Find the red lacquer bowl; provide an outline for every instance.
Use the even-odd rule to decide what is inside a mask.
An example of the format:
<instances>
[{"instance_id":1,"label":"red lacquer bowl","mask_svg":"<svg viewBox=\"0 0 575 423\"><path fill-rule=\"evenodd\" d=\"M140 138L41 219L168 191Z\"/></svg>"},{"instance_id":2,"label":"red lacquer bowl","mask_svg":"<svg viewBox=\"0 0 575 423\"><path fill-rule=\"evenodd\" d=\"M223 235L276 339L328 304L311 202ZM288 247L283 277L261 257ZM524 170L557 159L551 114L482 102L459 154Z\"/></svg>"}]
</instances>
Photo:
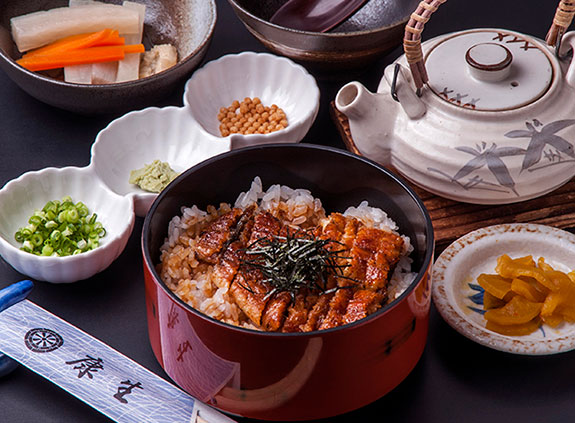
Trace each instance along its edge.
<instances>
[{"instance_id":1,"label":"red lacquer bowl","mask_svg":"<svg viewBox=\"0 0 575 423\"><path fill-rule=\"evenodd\" d=\"M232 151L208 160L184 172L157 197L145 219L142 238L149 334L154 353L165 371L179 386L194 396L225 412L240 416L266 420L304 420L324 418L351 411L373 402L393 389L411 372L422 354L427 339L434 242L432 224L423 204L413 191L399 178L375 163L342 150L303 144L284 144L261 146ZM207 204L232 203L240 192L248 190L254 176L260 176L265 188L276 183L309 190L320 199L328 212L342 211L367 199L372 207L380 207L398 224L401 233L409 236L414 247L412 269L418 275L401 296L372 315L360 321L334 329L296 334L268 333L233 327L206 316L185 304L164 285L155 269L171 217L181 214L180 207L196 205L203 209Z\"/></svg>"}]
</instances>

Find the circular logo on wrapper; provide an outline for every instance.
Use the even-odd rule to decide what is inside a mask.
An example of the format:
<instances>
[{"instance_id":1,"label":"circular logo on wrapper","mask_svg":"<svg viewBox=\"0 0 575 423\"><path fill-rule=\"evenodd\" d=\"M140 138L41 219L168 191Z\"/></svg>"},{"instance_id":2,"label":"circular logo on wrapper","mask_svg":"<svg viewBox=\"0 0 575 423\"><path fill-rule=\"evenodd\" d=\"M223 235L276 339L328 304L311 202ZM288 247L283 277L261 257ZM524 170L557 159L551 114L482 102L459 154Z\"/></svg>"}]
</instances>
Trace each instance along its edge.
<instances>
[{"instance_id":1,"label":"circular logo on wrapper","mask_svg":"<svg viewBox=\"0 0 575 423\"><path fill-rule=\"evenodd\" d=\"M25 344L27 348L33 352L42 353L50 352L60 348L63 344L63 338L53 330L44 328L35 328L28 331L25 336Z\"/></svg>"}]
</instances>

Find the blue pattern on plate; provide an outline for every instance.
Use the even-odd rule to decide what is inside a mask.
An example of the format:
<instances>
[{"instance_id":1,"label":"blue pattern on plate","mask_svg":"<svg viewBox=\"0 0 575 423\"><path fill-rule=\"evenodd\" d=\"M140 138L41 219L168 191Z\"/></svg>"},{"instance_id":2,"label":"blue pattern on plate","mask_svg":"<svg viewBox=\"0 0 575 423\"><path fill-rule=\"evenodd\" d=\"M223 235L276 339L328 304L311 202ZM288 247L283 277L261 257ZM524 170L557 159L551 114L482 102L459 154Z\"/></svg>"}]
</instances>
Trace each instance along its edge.
<instances>
[{"instance_id":1,"label":"blue pattern on plate","mask_svg":"<svg viewBox=\"0 0 575 423\"><path fill-rule=\"evenodd\" d=\"M468 300L469 298L473 304L483 306L484 294L484 289L480 285L476 284L469 283L468 286L477 293L468 296ZM482 308L474 307L469 305L468 308L475 312L483 315L486 311Z\"/></svg>"}]
</instances>

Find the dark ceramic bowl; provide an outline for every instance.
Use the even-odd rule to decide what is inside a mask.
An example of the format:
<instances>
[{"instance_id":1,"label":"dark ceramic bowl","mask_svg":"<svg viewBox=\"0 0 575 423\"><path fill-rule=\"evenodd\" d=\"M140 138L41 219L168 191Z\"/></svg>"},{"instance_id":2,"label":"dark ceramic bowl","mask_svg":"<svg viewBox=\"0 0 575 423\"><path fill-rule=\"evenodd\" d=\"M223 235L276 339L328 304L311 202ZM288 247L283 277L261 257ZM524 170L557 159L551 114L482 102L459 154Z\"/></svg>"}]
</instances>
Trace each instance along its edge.
<instances>
[{"instance_id":1,"label":"dark ceramic bowl","mask_svg":"<svg viewBox=\"0 0 575 423\"><path fill-rule=\"evenodd\" d=\"M430 302L430 273L433 259L434 241L431 221L420 199L402 180L375 163L342 150L305 144L274 144L237 150L214 157L184 172L156 199L145 219L142 238L149 334L153 350L161 366L178 385L196 397L228 413L262 420L300 420L324 418L354 410L376 400L394 388L411 372L423 352L427 337ZM371 206L383 208L414 245L412 270L417 273L416 278L402 295L367 318L338 328L306 333L270 333L234 327L206 316L187 305L165 286L156 270L160 248L167 234L168 224L173 216L180 215L182 206L217 204L221 202L233 202L240 192L248 190L255 175L261 177L265 188L276 183L307 189L320 199L328 212L344 210L367 199Z\"/></svg>"},{"instance_id":2,"label":"dark ceramic bowl","mask_svg":"<svg viewBox=\"0 0 575 423\"><path fill-rule=\"evenodd\" d=\"M270 50L293 59L320 71L355 69L370 63L399 45L404 34L404 27L410 15L415 9L420 0L369 0L362 8L340 25L325 33L300 31L276 25L269 22L270 18L287 0L228 0L237 15L251 33Z\"/></svg>"},{"instance_id":3,"label":"dark ceramic bowl","mask_svg":"<svg viewBox=\"0 0 575 423\"><path fill-rule=\"evenodd\" d=\"M133 0L147 5L147 11L144 28L144 44L147 49L156 44L171 43L177 48L179 57L176 66L152 76L134 81L103 85L73 84L35 72L31 72L16 64L15 60L21 56L12 40L10 30L10 18L32 12L67 6L68 0L1 0L0 5L0 66L16 84L29 94L41 101L60 108L84 114L123 112L142 108L155 103L170 94L178 85L183 83L200 63L206 52L214 30L216 19L216 9L215 0ZM121 4L121 0L100 0L104 2Z\"/></svg>"}]
</instances>

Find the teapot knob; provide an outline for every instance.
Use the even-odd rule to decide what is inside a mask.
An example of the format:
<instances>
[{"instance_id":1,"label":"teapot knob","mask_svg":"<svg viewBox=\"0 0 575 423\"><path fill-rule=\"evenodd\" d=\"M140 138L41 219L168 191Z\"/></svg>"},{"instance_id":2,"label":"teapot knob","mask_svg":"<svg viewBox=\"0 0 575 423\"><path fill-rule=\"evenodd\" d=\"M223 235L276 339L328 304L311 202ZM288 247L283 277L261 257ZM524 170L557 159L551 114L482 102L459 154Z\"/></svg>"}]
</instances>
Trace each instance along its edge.
<instances>
[{"instance_id":1,"label":"teapot knob","mask_svg":"<svg viewBox=\"0 0 575 423\"><path fill-rule=\"evenodd\" d=\"M481 81L488 82L497 82L505 79L510 73L513 56L509 49L500 44L492 43L479 43L469 48L466 53L465 57L470 74L475 78Z\"/></svg>"}]
</instances>

